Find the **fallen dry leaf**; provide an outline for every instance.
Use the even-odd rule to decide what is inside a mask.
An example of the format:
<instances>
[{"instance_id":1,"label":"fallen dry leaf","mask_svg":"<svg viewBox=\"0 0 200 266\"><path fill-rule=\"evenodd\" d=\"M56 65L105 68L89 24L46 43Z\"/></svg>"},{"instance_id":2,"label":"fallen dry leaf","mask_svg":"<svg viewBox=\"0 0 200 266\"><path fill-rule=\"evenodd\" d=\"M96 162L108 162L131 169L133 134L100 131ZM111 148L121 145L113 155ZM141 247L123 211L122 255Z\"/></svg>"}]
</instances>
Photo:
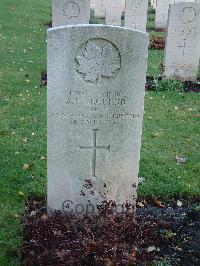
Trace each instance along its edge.
<instances>
[{"instance_id":1,"label":"fallen dry leaf","mask_svg":"<svg viewBox=\"0 0 200 266\"><path fill-rule=\"evenodd\" d=\"M157 133L154 133L153 132L152 137L160 137L160 134L156 132Z\"/></svg>"},{"instance_id":2,"label":"fallen dry leaf","mask_svg":"<svg viewBox=\"0 0 200 266\"><path fill-rule=\"evenodd\" d=\"M156 247L155 246L151 246L147 248L147 252L152 252L156 250Z\"/></svg>"},{"instance_id":3,"label":"fallen dry leaf","mask_svg":"<svg viewBox=\"0 0 200 266\"><path fill-rule=\"evenodd\" d=\"M139 176L138 179L138 183L141 184L139 183L144 183L145 179L145 177L143 177Z\"/></svg>"},{"instance_id":4,"label":"fallen dry leaf","mask_svg":"<svg viewBox=\"0 0 200 266\"><path fill-rule=\"evenodd\" d=\"M188 159L188 158L176 156L176 159L177 165L184 163L186 163Z\"/></svg>"},{"instance_id":5,"label":"fallen dry leaf","mask_svg":"<svg viewBox=\"0 0 200 266\"><path fill-rule=\"evenodd\" d=\"M145 206L142 202L138 202L137 205L138 207L143 208Z\"/></svg>"},{"instance_id":6,"label":"fallen dry leaf","mask_svg":"<svg viewBox=\"0 0 200 266\"><path fill-rule=\"evenodd\" d=\"M23 164L22 168L24 169L22 170L27 170L31 168L32 166L32 164Z\"/></svg>"},{"instance_id":7,"label":"fallen dry leaf","mask_svg":"<svg viewBox=\"0 0 200 266\"><path fill-rule=\"evenodd\" d=\"M104 264L102 265L107 266L114 266L114 264L109 258L105 258L104 260Z\"/></svg>"},{"instance_id":8,"label":"fallen dry leaf","mask_svg":"<svg viewBox=\"0 0 200 266\"><path fill-rule=\"evenodd\" d=\"M41 218L41 220L45 221L49 219L48 218L47 215L44 214Z\"/></svg>"},{"instance_id":9,"label":"fallen dry leaf","mask_svg":"<svg viewBox=\"0 0 200 266\"><path fill-rule=\"evenodd\" d=\"M28 138L23 138L22 141L23 144L26 144L28 142Z\"/></svg>"},{"instance_id":10,"label":"fallen dry leaf","mask_svg":"<svg viewBox=\"0 0 200 266\"><path fill-rule=\"evenodd\" d=\"M24 197L25 196L23 192L19 191L18 190L18 195L22 197Z\"/></svg>"},{"instance_id":11,"label":"fallen dry leaf","mask_svg":"<svg viewBox=\"0 0 200 266\"><path fill-rule=\"evenodd\" d=\"M35 216L36 214L35 210L34 212L33 210L30 214L30 216Z\"/></svg>"},{"instance_id":12,"label":"fallen dry leaf","mask_svg":"<svg viewBox=\"0 0 200 266\"><path fill-rule=\"evenodd\" d=\"M164 208L167 206L163 205L161 201L156 198L154 198L154 203L155 203L157 207Z\"/></svg>"},{"instance_id":13,"label":"fallen dry leaf","mask_svg":"<svg viewBox=\"0 0 200 266\"><path fill-rule=\"evenodd\" d=\"M177 206L180 207L182 207L183 203L179 200L177 202Z\"/></svg>"},{"instance_id":14,"label":"fallen dry leaf","mask_svg":"<svg viewBox=\"0 0 200 266\"><path fill-rule=\"evenodd\" d=\"M136 260L137 254L136 250L133 250L130 255L130 258L131 262L137 261Z\"/></svg>"}]
</instances>

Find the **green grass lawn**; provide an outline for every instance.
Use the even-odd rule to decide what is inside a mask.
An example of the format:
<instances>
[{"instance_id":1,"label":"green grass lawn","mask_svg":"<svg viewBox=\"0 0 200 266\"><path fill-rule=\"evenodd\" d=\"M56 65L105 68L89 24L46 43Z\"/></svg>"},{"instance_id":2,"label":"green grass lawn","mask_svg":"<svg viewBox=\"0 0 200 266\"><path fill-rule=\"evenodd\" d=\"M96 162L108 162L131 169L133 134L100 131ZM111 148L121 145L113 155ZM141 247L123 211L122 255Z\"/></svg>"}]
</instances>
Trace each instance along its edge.
<instances>
[{"instance_id":1,"label":"green grass lawn","mask_svg":"<svg viewBox=\"0 0 200 266\"><path fill-rule=\"evenodd\" d=\"M1 152L0 157L0 265L19 265L19 260L13 256L11 251L19 247L22 238L21 217L25 211L24 202L27 196L31 194L46 195L46 154L46 87L39 87L41 70L46 70L46 27L42 25L51 20L51 0L46 1L36 0L12 0L1 0L0 17L0 137ZM173 91L163 91L146 93L145 104L144 131L143 131L140 174L146 178L145 183L139 187L139 195L144 196L154 195L165 198L175 195L189 194L194 195L198 194L200 190L199 171L200 167L199 158L199 148L200 144L199 127L200 101L198 94L184 94ZM163 58L163 51L149 50L148 74L156 76L161 73L160 68ZM175 159L176 155L190 158L186 164L177 165ZM22 169L24 164L28 164L30 168L26 170ZM151 18L148 22L152 25L153 21Z\"/></svg>"}]
</instances>

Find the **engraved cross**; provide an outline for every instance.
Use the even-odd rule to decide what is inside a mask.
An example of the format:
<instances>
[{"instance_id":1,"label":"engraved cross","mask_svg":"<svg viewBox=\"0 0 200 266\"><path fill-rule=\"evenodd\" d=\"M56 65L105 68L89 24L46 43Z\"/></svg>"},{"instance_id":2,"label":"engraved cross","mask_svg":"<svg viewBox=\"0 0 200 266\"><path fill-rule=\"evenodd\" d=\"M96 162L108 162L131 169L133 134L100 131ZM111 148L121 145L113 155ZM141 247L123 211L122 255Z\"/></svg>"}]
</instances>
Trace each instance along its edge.
<instances>
[{"instance_id":1,"label":"engraved cross","mask_svg":"<svg viewBox=\"0 0 200 266\"><path fill-rule=\"evenodd\" d=\"M106 146L97 146L97 133L98 129L93 129L93 146L82 146L80 145L78 146L82 149L86 149L93 150L92 161L92 177L96 177L96 153L97 149L111 150L110 149L110 145Z\"/></svg>"},{"instance_id":2,"label":"engraved cross","mask_svg":"<svg viewBox=\"0 0 200 266\"><path fill-rule=\"evenodd\" d=\"M185 54L186 42L185 38L184 41L183 45L178 46L179 48L183 48L183 51L182 56L186 55Z\"/></svg>"}]
</instances>

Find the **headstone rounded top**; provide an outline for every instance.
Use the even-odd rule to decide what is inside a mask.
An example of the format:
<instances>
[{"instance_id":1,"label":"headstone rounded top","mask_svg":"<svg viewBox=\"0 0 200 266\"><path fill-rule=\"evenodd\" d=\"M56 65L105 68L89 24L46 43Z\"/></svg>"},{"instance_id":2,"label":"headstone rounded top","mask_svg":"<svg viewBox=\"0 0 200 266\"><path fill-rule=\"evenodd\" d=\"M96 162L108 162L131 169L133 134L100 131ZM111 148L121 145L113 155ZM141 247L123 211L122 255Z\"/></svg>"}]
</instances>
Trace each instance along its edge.
<instances>
[{"instance_id":1,"label":"headstone rounded top","mask_svg":"<svg viewBox=\"0 0 200 266\"><path fill-rule=\"evenodd\" d=\"M148 39L149 34L143 31L138 30L124 27L112 25L98 24L77 24L75 25L70 25L55 27L47 29L47 32L51 32L55 31L66 30L74 29L81 30L81 32L84 28L87 32L88 29L90 31L92 28L94 31L97 30L97 35L98 33L99 32L109 30L114 30L116 33L120 31L122 32L124 31L129 32L128 34L142 35L144 36L145 34ZM117 32L116 30L117 28Z\"/></svg>"}]
</instances>

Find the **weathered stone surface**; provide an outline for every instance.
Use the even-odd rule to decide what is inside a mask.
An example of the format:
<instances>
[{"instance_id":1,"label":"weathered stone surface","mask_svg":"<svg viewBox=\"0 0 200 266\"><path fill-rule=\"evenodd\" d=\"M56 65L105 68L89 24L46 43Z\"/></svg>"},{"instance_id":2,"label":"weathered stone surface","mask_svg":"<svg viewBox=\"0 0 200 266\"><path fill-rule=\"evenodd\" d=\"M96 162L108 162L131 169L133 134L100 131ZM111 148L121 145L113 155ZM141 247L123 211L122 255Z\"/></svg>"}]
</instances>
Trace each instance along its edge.
<instances>
[{"instance_id":1,"label":"weathered stone surface","mask_svg":"<svg viewBox=\"0 0 200 266\"><path fill-rule=\"evenodd\" d=\"M48 30L48 206L53 209L63 210L63 201L65 209L67 199L73 210L78 206L86 211L86 206L89 198L92 204L102 200L98 192L105 193L108 197L121 203L127 200L131 202L136 193L136 188L138 181L138 175L141 139L144 101L144 97L148 44L148 34L118 27L98 25L78 25L52 29ZM83 186L86 178L92 178L94 187L95 195L90 195ZM87 197L80 195L83 189Z\"/></svg>"},{"instance_id":2,"label":"weathered stone surface","mask_svg":"<svg viewBox=\"0 0 200 266\"><path fill-rule=\"evenodd\" d=\"M103 18L101 19L105 18L105 5L104 1L106 0L95 0L95 17L98 18Z\"/></svg>"},{"instance_id":3,"label":"weathered stone surface","mask_svg":"<svg viewBox=\"0 0 200 266\"><path fill-rule=\"evenodd\" d=\"M135 29L135 30L146 31L147 16L148 4L148 0L126 0L126 4L125 21L125 27Z\"/></svg>"},{"instance_id":4,"label":"weathered stone surface","mask_svg":"<svg viewBox=\"0 0 200 266\"><path fill-rule=\"evenodd\" d=\"M53 27L65 26L69 25L84 24L89 24L90 14L90 0L53 0L52 3L52 23Z\"/></svg>"},{"instance_id":5,"label":"weathered stone surface","mask_svg":"<svg viewBox=\"0 0 200 266\"><path fill-rule=\"evenodd\" d=\"M106 16L105 17L105 21L107 25L121 26L121 19L123 6L122 5L122 0L108 0L110 1L105 1L105 12Z\"/></svg>"},{"instance_id":6,"label":"weathered stone surface","mask_svg":"<svg viewBox=\"0 0 200 266\"><path fill-rule=\"evenodd\" d=\"M199 63L200 51L200 4L190 3L179 3L170 6L169 18L169 22L166 46L165 53L165 76L168 78L179 79L183 81L186 80L196 81L197 77Z\"/></svg>"}]
</instances>

